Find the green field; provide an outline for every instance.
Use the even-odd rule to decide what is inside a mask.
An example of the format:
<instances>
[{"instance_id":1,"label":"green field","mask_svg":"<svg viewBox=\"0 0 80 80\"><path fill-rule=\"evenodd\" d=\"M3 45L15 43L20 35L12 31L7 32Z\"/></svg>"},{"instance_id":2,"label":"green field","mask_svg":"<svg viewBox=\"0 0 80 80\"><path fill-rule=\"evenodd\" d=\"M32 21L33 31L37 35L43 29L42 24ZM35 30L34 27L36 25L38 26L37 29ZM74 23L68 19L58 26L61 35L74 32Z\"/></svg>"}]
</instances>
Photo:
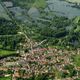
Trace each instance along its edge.
<instances>
[{"instance_id":1,"label":"green field","mask_svg":"<svg viewBox=\"0 0 80 80\"><path fill-rule=\"evenodd\" d=\"M75 57L74 55L74 64L79 67L80 67L80 55L76 55Z\"/></svg>"},{"instance_id":2,"label":"green field","mask_svg":"<svg viewBox=\"0 0 80 80\"><path fill-rule=\"evenodd\" d=\"M21 6L22 7L29 8L33 7L40 8L45 8L46 6L46 0L31 0L33 1L27 0L14 0L14 1L16 4Z\"/></svg>"},{"instance_id":3,"label":"green field","mask_svg":"<svg viewBox=\"0 0 80 80\"><path fill-rule=\"evenodd\" d=\"M15 54L15 51L4 50L0 50L0 55L1 57L9 55Z\"/></svg>"},{"instance_id":4,"label":"green field","mask_svg":"<svg viewBox=\"0 0 80 80\"><path fill-rule=\"evenodd\" d=\"M46 0L36 0L34 4L32 5L38 8L45 8L46 4Z\"/></svg>"},{"instance_id":5,"label":"green field","mask_svg":"<svg viewBox=\"0 0 80 80\"><path fill-rule=\"evenodd\" d=\"M11 80L11 77L1 77L0 80Z\"/></svg>"}]
</instances>

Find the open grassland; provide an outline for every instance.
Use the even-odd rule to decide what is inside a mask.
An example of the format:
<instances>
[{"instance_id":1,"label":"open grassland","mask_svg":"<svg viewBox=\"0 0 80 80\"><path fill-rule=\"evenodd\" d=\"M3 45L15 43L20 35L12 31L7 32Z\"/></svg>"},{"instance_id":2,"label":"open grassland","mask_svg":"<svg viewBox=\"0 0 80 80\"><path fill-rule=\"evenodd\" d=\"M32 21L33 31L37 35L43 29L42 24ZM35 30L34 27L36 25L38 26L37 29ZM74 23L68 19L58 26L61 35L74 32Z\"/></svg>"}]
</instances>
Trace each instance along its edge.
<instances>
[{"instance_id":1,"label":"open grassland","mask_svg":"<svg viewBox=\"0 0 80 80\"><path fill-rule=\"evenodd\" d=\"M40 8L45 8L46 4L46 0L12 0L14 1L16 5L18 5L22 7L29 8L33 7Z\"/></svg>"},{"instance_id":2,"label":"open grassland","mask_svg":"<svg viewBox=\"0 0 80 80\"><path fill-rule=\"evenodd\" d=\"M15 54L15 51L4 50L0 50L0 56L2 57L10 55Z\"/></svg>"},{"instance_id":3,"label":"open grassland","mask_svg":"<svg viewBox=\"0 0 80 80\"><path fill-rule=\"evenodd\" d=\"M11 80L11 77L1 77L0 80Z\"/></svg>"},{"instance_id":4,"label":"open grassland","mask_svg":"<svg viewBox=\"0 0 80 80\"><path fill-rule=\"evenodd\" d=\"M79 67L80 67L80 55L76 55L75 57L74 55L74 64Z\"/></svg>"},{"instance_id":5,"label":"open grassland","mask_svg":"<svg viewBox=\"0 0 80 80\"><path fill-rule=\"evenodd\" d=\"M36 0L34 4L33 5L38 8L45 8L46 4L46 0Z\"/></svg>"}]
</instances>

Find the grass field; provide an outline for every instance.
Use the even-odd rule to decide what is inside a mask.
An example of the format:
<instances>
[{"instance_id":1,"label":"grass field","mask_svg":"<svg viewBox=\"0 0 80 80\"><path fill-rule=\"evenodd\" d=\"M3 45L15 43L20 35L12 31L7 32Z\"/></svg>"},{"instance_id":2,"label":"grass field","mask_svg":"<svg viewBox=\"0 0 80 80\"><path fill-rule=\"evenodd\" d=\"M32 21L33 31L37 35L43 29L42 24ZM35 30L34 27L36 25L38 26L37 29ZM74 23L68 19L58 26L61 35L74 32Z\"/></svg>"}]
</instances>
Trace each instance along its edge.
<instances>
[{"instance_id":1,"label":"grass field","mask_svg":"<svg viewBox=\"0 0 80 80\"><path fill-rule=\"evenodd\" d=\"M11 77L1 77L0 80L11 80Z\"/></svg>"},{"instance_id":2,"label":"grass field","mask_svg":"<svg viewBox=\"0 0 80 80\"><path fill-rule=\"evenodd\" d=\"M80 67L80 55L76 55L75 57L74 55L74 64L79 67Z\"/></svg>"},{"instance_id":3,"label":"grass field","mask_svg":"<svg viewBox=\"0 0 80 80\"><path fill-rule=\"evenodd\" d=\"M34 4L32 5L38 8L45 8L46 4L46 0L36 0Z\"/></svg>"},{"instance_id":4,"label":"grass field","mask_svg":"<svg viewBox=\"0 0 80 80\"><path fill-rule=\"evenodd\" d=\"M0 55L1 57L9 55L15 54L15 51L4 50L0 50Z\"/></svg>"}]
</instances>

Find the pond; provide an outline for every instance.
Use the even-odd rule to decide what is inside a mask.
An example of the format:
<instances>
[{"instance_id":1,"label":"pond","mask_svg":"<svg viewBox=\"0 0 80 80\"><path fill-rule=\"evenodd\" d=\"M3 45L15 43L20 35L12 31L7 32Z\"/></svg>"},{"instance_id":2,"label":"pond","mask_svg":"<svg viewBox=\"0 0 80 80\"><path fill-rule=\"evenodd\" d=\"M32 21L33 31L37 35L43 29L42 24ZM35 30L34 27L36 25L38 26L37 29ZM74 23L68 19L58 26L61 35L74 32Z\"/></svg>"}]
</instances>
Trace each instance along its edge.
<instances>
[{"instance_id":1,"label":"pond","mask_svg":"<svg viewBox=\"0 0 80 80\"><path fill-rule=\"evenodd\" d=\"M74 6L75 6L75 4L66 2L67 1L55 0L47 0L48 7L44 10L47 12L48 11L52 11L58 16L64 16L69 18L73 18L77 16L80 16L80 9L75 7L71 7Z\"/></svg>"}]
</instances>

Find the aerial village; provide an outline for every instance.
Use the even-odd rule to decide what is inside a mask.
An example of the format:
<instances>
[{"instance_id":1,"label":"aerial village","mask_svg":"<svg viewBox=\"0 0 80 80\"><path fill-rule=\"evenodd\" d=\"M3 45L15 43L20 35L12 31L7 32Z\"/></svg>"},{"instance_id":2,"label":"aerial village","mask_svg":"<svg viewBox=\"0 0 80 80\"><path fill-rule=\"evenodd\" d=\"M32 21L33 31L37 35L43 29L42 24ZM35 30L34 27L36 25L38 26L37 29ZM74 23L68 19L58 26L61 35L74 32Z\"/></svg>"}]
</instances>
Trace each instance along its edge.
<instances>
[{"instance_id":1,"label":"aerial village","mask_svg":"<svg viewBox=\"0 0 80 80\"><path fill-rule=\"evenodd\" d=\"M50 77L54 79L51 79L51 80L55 79L53 80L74 80L80 77L80 67L78 67L74 64L73 59L74 61L73 56L80 55L80 49L75 50L71 50L59 49L52 47L54 48L50 47L46 48L42 48L39 46L38 46L34 48L32 47L38 45L38 43L36 42L31 42L31 45L28 44L30 44L30 40L28 43L20 43L22 49L20 50L18 50L15 52L19 54L19 56L10 56L6 58L1 58L0 61L0 77L6 77L11 76L11 80L16 80L21 77L25 79L26 77L26 80L34 75L40 74L42 75L46 74ZM5 1L0 4L4 5L4 8L8 9L6 8L8 8L10 12L14 15L16 19L21 20L25 23L28 21L28 17L25 17L26 10L25 9L21 9L19 6L15 7L13 3L14 2L9 1ZM39 10L38 12L37 8L31 8L28 12L28 14L32 16L32 17L34 16L36 17L40 15ZM30 50L26 51L24 51L24 48L26 48L26 46L30 48ZM65 79L65 74L70 74L72 75L70 76L72 77L66 77ZM68 65L72 67L70 69L66 69L67 64ZM61 78L61 73L64 78ZM24 16L22 16L22 13L24 13ZM71 73L71 69L73 71L72 74ZM41 44L45 41L43 41L40 45L43 45ZM35 14L36 12L36 16Z\"/></svg>"}]
</instances>

